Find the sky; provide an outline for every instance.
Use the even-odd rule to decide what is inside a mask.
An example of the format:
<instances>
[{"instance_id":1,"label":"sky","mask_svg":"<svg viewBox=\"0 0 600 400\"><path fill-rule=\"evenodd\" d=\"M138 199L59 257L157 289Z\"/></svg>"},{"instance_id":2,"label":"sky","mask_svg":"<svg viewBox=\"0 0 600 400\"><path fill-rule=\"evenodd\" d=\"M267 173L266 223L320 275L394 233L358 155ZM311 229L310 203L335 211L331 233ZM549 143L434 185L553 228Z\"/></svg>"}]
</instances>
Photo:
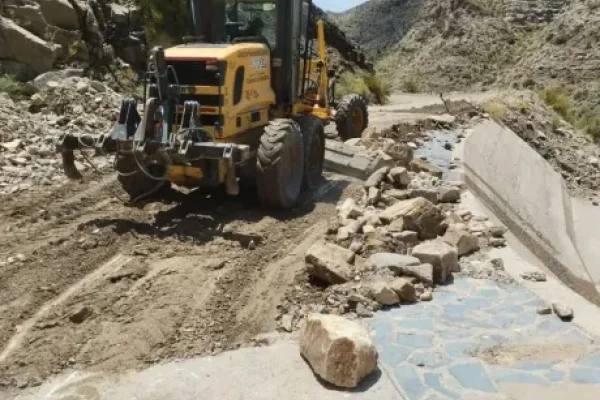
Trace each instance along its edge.
<instances>
[{"instance_id":1,"label":"sky","mask_svg":"<svg viewBox=\"0 0 600 400\"><path fill-rule=\"evenodd\" d=\"M314 0L314 3L324 10L337 12L344 11L357 5L365 2L367 0Z\"/></svg>"}]
</instances>

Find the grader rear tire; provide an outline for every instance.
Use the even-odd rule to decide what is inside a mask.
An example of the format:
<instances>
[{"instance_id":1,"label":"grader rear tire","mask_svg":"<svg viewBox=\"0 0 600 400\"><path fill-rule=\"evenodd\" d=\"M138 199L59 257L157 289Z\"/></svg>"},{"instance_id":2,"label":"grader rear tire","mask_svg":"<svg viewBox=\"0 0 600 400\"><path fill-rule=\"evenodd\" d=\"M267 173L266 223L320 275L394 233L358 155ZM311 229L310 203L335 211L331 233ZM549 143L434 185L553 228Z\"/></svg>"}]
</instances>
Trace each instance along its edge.
<instances>
[{"instance_id":1,"label":"grader rear tire","mask_svg":"<svg viewBox=\"0 0 600 400\"><path fill-rule=\"evenodd\" d=\"M367 103L363 96L354 94L346 96L341 100L339 105L337 108L335 119L338 135L343 141L353 138L359 138L362 134L368 125L368 114Z\"/></svg>"},{"instance_id":2,"label":"grader rear tire","mask_svg":"<svg viewBox=\"0 0 600 400\"><path fill-rule=\"evenodd\" d=\"M269 208L290 209L298 203L301 193L304 170L304 150L302 133L299 126L295 121L288 119L276 119L267 125L260 139L260 144L257 155L257 193L262 205Z\"/></svg>"},{"instance_id":3,"label":"grader rear tire","mask_svg":"<svg viewBox=\"0 0 600 400\"><path fill-rule=\"evenodd\" d=\"M305 115L296 119L300 127L303 136L304 148L304 169L303 188L311 192L317 189L321 183L323 170L325 150L325 136L323 124L319 118L312 115Z\"/></svg>"}]
</instances>

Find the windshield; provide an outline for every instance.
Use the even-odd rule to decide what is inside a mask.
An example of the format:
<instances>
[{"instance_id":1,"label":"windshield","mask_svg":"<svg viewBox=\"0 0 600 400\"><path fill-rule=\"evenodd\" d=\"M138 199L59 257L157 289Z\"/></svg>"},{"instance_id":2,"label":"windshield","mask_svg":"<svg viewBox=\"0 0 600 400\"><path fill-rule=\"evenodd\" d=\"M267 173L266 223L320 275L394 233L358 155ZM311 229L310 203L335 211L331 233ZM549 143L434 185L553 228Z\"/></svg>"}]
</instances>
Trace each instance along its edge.
<instances>
[{"instance_id":1,"label":"windshield","mask_svg":"<svg viewBox=\"0 0 600 400\"><path fill-rule=\"evenodd\" d=\"M229 36L233 39L236 37L254 37L261 36L265 38L272 48L276 48L277 28L276 1L249 1L229 0L227 4L226 12Z\"/></svg>"}]
</instances>

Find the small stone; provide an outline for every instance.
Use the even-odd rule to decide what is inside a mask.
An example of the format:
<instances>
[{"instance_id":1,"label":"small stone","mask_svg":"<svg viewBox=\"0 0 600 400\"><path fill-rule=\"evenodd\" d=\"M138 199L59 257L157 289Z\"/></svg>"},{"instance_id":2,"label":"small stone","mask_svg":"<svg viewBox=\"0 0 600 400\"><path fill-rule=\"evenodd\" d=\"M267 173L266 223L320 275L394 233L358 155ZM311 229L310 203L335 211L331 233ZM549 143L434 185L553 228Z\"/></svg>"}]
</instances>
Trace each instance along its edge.
<instances>
[{"instance_id":1,"label":"small stone","mask_svg":"<svg viewBox=\"0 0 600 400\"><path fill-rule=\"evenodd\" d=\"M377 203L381 198L382 190L376 187L370 187L368 190L367 199L367 203L371 205L377 204Z\"/></svg>"},{"instance_id":2,"label":"small stone","mask_svg":"<svg viewBox=\"0 0 600 400\"><path fill-rule=\"evenodd\" d=\"M345 227L341 227L343 228L339 228L337 232L337 240L338 242L342 242L350 238L350 234L347 228Z\"/></svg>"},{"instance_id":3,"label":"small stone","mask_svg":"<svg viewBox=\"0 0 600 400\"><path fill-rule=\"evenodd\" d=\"M432 301L433 297L432 291L430 290L425 290L420 296L420 301L427 302Z\"/></svg>"},{"instance_id":4,"label":"small stone","mask_svg":"<svg viewBox=\"0 0 600 400\"><path fill-rule=\"evenodd\" d=\"M248 245L248 250L255 250L256 248L256 244L254 240L251 240Z\"/></svg>"},{"instance_id":5,"label":"small stone","mask_svg":"<svg viewBox=\"0 0 600 400\"><path fill-rule=\"evenodd\" d=\"M418 243L418 235L416 232L412 231L403 231L399 233L394 233L392 236L396 239L401 241L409 245L413 245Z\"/></svg>"},{"instance_id":6,"label":"small stone","mask_svg":"<svg viewBox=\"0 0 600 400\"><path fill-rule=\"evenodd\" d=\"M406 168L402 167L396 167L391 169L388 175L389 180L394 184L400 187L406 187L411 181L410 177Z\"/></svg>"},{"instance_id":7,"label":"small stone","mask_svg":"<svg viewBox=\"0 0 600 400\"><path fill-rule=\"evenodd\" d=\"M377 350L373 344L366 329L356 322L350 321L339 316L316 314L311 314L308 318L300 333L300 352L316 374L326 381L338 387L351 388L355 387L365 378L376 370L378 358Z\"/></svg>"},{"instance_id":8,"label":"small stone","mask_svg":"<svg viewBox=\"0 0 600 400\"><path fill-rule=\"evenodd\" d=\"M363 234L367 235L372 234L376 231L376 228L374 226L370 225L367 224L362 227L362 230Z\"/></svg>"},{"instance_id":9,"label":"small stone","mask_svg":"<svg viewBox=\"0 0 600 400\"><path fill-rule=\"evenodd\" d=\"M352 219L356 219L363 216L365 212L361 208L357 206L356 202L351 198L347 198L341 206L338 207L338 213L339 217L343 220Z\"/></svg>"},{"instance_id":10,"label":"small stone","mask_svg":"<svg viewBox=\"0 0 600 400\"><path fill-rule=\"evenodd\" d=\"M422 243L413 248L412 255L417 258L423 263L431 264L433 267L434 282L439 283L444 283L452 271L458 270L458 254L456 248L448 244L439 238L438 239L430 240Z\"/></svg>"},{"instance_id":11,"label":"small stone","mask_svg":"<svg viewBox=\"0 0 600 400\"><path fill-rule=\"evenodd\" d=\"M450 142L446 142L444 145L444 148L447 150L452 150L453 148L452 144Z\"/></svg>"},{"instance_id":12,"label":"small stone","mask_svg":"<svg viewBox=\"0 0 600 400\"><path fill-rule=\"evenodd\" d=\"M281 325L282 329L288 332L292 332L293 328L293 323L292 325L293 319L292 315L287 314L281 317Z\"/></svg>"},{"instance_id":13,"label":"small stone","mask_svg":"<svg viewBox=\"0 0 600 400\"><path fill-rule=\"evenodd\" d=\"M388 173L389 173L390 169L389 167L382 167L376 171L369 177L365 183L365 188L378 187L385 178Z\"/></svg>"},{"instance_id":14,"label":"small stone","mask_svg":"<svg viewBox=\"0 0 600 400\"><path fill-rule=\"evenodd\" d=\"M490 260L490 264L491 264L493 269L499 271L505 271L504 262L502 258L495 258Z\"/></svg>"},{"instance_id":15,"label":"small stone","mask_svg":"<svg viewBox=\"0 0 600 400\"><path fill-rule=\"evenodd\" d=\"M543 305L545 306L538 307L536 311L538 315L548 315L552 314L553 310L552 307L551 307L547 305Z\"/></svg>"},{"instance_id":16,"label":"small stone","mask_svg":"<svg viewBox=\"0 0 600 400\"><path fill-rule=\"evenodd\" d=\"M396 278L390 283L390 287L395 291L403 302L411 303L417 301L417 296L415 288L410 280L405 278Z\"/></svg>"},{"instance_id":17,"label":"small stone","mask_svg":"<svg viewBox=\"0 0 600 400\"><path fill-rule=\"evenodd\" d=\"M444 241L449 244L456 247L458 254L458 256L462 256L471 253L480 249L480 245L479 240L477 237L466 231L458 228L458 224L452 224L446 231L443 237Z\"/></svg>"},{"instance_id":18,"label":"small stone","mask_svg":"<svg viewBox=\"0 0 600 400\"><path fill-rule=\"evenodd\" d=\"M387 228L388 232L393 232L391 233L398 232L396 233L402 232L405 230L404 223L404 219L400 218L393 221L392 222Z\"/></svg>"},{"instance_id":19,"label":"small stone","mask_svg":"<svg viewBox=\"0 0 600 400\"><path fill-rule=\"evenodd\" d=\"M588 159L588 163L593 166L598 167L600 167L600 162L598 158L596 157L591 157Z\"/></svg>"},{"instance_id":20,"label":"small stone","mask_svg":"<svg viewBox=\"0 0 600 400\"><path fill-rule=\"evenodd\" d=\"M502 247L506 246L506 239L502 238L490 238L488 242L489 246L494 247Z\"/></svg>"},{"instance_id":21,"label":"small stone","mask_svg":"<svg viewBox=\"0 0 600 400\"><path fill-rule=\"evenodd\" d=\"M410 192L407 190L393 189L385 191L385 195L400 200L405 200L410 198Z\"/></svg>"},{"instance_id":22,"label":"small stone","mask_svg":"<svg viewBox=\"0 0 600 400\"><path fill-rule=\"evenodd\" d=\"M574 316L574 311L569 307L563 304L557 303L553 303L552 308L555 314L560 318L564 320L571 320Z\"/></svg>"},{"instance_id":23,"label":"small stone","mask_svg":"<svg viewBox=\"0 0 600 400\"><path fill-rule=\"evenodd\" d=\"M383 305L390 306L396 305L400 303L400 299L398 295L388 284L383 281L375 281L370 284L369 291L370 296L379 303Z\"/></svg>"},{"instance_id":24,"label":"small stone","mask_svg":"<svg viewBox=\"0 0 600 400\"><path fill-rule=\"evenodd\" d=\"M527 271L522 273L521 272L521 277L526 280L537 282L546 282L547 280L546 274L540 271Z\"/></svg>"},{"instance_id":25,"label":"small stone","mask_svg":"<svg viewBox=\"0 0 600 400\"><path fill-rule=\"evenodd\" d=\"M438 188L438 192L439 202L444 203L457 203L460 199L460 191L458 188L449 186L445 186Z\"/></svg>"},{"instance_id":26,"label":"small stone","mask_svg":"<svg viewBox=\"0 0 600 400\"><path fill-rule=\"evenodd\" d=\"M358 303L356 307L356 313L358 317L363 318L369 318L373 317L373 312L372 312L365 307L362 303Z\"/></svg>"},{"instance_id":27,"label":"small stone","mask_svg":"<svg viewBox=\"0 0 600 400\"><path fill-rule=\"evenodd\" d=\"M497 238L501 238L506 234L507 230L504 226L501 226L493 224L489 226L489 231L491 236Z\"/></svg>"},{"instance_id":28,"label":"small stone","mask_svg":"<svg viewBox=\"0 0 600 400\"><path fill-rule=\"evenodd\" d=\"M22 142L21 140L16 139L8 142L0 142L0 148L2 148L8 152L15 152L21 146Z\"/></svg>"},{"instance_id":29,"label":"small stone","mask_svg":"<svg viewBox=\"0 0 600 400\"><path fill-rule=\"evenodd\" d=\"M86 306L81 306L69 316L70 321L74 323L79 324L83 323L87 318L91 316L92 312L92 310Z\"/></svg>"},{"instance_id":30,"label":"small stone","mask_svg":"<svg viewBox=\"0 0 600 400\"><path fill-rule=\"evenodd\" d=\"M362 241L358 240L354 239L356 240L353 240L349 248L349 250L355 253L355 254L359 254L361 252L364 245L364 244Z\"/></svg>"}]
</instances>

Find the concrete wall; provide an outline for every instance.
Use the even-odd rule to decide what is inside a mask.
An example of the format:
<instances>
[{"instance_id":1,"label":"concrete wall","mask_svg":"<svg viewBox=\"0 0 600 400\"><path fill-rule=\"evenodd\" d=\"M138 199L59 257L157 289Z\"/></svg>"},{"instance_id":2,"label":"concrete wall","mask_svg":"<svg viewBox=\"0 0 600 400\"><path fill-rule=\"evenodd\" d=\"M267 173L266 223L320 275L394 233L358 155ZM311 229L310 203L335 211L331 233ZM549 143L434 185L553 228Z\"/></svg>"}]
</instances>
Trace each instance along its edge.
<instances>
[{"instance_id":1,"label":"concrete wall","mask_svg":"<svg viewBox=\"0 0 600 400\"><path fill-rule=\"evenodd\" d=\"M513 132L493 121L488 121L477 127L465 142L464 153L465 178L470 188L535 255L561 280L574 290L595 303L600 304L600 297L574 243L575 231L571 201L562 177L536 152L523 141Z\"/></svg>"}]
</instances>

